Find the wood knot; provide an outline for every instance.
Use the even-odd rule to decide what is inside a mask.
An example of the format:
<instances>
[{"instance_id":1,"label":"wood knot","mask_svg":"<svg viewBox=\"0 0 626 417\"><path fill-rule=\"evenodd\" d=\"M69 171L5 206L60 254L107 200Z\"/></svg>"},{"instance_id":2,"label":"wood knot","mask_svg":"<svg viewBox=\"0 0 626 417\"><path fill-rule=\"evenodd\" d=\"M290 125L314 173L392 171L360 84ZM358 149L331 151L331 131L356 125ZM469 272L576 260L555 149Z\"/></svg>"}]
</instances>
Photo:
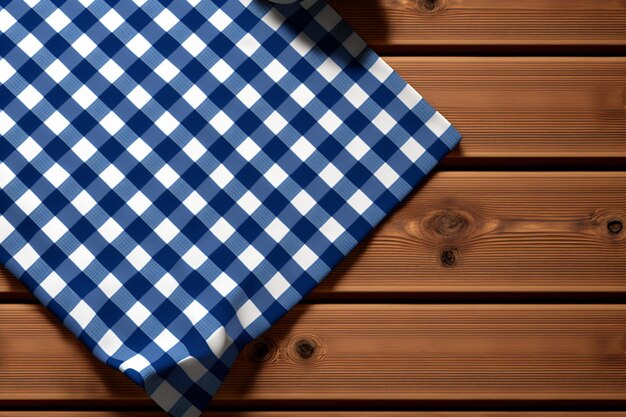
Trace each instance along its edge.
<instances>
[{"instance_id":1,"label":"wood knot","mask_svg":"<svg viewBox=\"0 0 626 417\"><path fill-rule=\"evenodd\" d=\"M288 348L285 352L287 357L296 363L307 364L307 366L316 364L322 360L325 355L324 347L321 341L316 336L308 334L298 334L300 335L295 335L289 340Z\"/></svg>"},{"instance_id":2,"label":"wood knot","mask_svg":"<svg viewBox=\"0 0 626 417\"><path fill-rule=\"evenodd\" d=\"M257 339L249 345L248 355L252 360L252 361L260 363L269 361L275 356L276 348L274 341L263 339Z\"/></svg>"},{"instance_id":3,"label":"wood knot","mask_svg":"<svg viewBox=\"0 0 626 417\"><path fill-rule=\"evenodd\" d=\"M459 254L457 249L452 248L450 249L446 249L441 252L440 258L441 264L445 267L451 267L455 266L458 262Z\"/></svg>"},{"instance_id":4,"label":"wood knot","mask_svg":"<svg viewBox=\"0 0 626 417\"><path fill-rule=\"evenodd\" d=\"M469 222L468 219L459 213L452 212L448 212L441 215L442 216L437 217L434 225L435 231L439 234L443 236L457 236L463 232L467 227Z\"/></svg>"},{"instance_id":5,"label":"wood knot","mask_svg":"<svg viewBox=\"0 0 626 417\"><path fill-rule=\"evenodd\" d=\"M439 239L448 241L455 240L467 235L472 227L472 222L475 221L475 217L472 213L454 209L444 209L433 212L427 214L422 221L422 228L421 235L425 232L429 235Z\"/></svg>"},{"instance_id":6,"label":"wood knot","mask_svg":"<svg viewBox=\"0 0 626 417\"><path fill-rule=\"evenodd\" d=\"M442 10L444 7L444 0L417 0L417 8L421 11L428 13L433 13Z\"/></svg>"},{"instance_id":7,"label":"wood knot","mask_svg":"<svg viewBox=\"0 0 626 417\"><path fill-rule=\"evenodd\" d=\"M269 346L264 342L255 342L251 348L252 354L256 359L261 359L261 360L267 357L270 351Z\"/></svg>"},{"instance_id":8,"label":"wood knot","mask_svg":"<svg viewBox=\"0 0 626 417\"><path fill-rule=\"evenodd\" d=\"M296 342L295 346L296 352L301 359L307 359L311 358L314 354L316 349L316 345L315 341L308 339L301 339Z\"/></svg>"},{"instance_id":9,"label":"wood knot","mask_svg":"<svg viewBox=\"0 0 626 417\"><path fill-rule=\"evenodd\" d=\"M623 229L623 223L619 220L612 220L607 223L607 228L610 233L615 234L619 234Z\"/></svg>"},{"instance_id":10,"label":"wood knot","mask_svg":"<svg viewBox=\"0 0 626 417\"><path fill-rule=\"evenodd\" d=\"M619 243L623 243L626 239L626 232L624 232L624 222L626 218L626 210L604 209L599 209L591 212L588 220L584 220L583 225L591 227L591 230L595 237L596 237L612 244Z\"/></svg>"},{"instance_id":11,"label":"wood knot","mask_svg":"<svg viewBox=\"0 0 626 417\"><path fill-rule=\"evenodd\" d=\"M428 10L434 10L434 9L437 5L437 0L422 0L422 3L424 7Z\"/></svg>"}]
</instances>

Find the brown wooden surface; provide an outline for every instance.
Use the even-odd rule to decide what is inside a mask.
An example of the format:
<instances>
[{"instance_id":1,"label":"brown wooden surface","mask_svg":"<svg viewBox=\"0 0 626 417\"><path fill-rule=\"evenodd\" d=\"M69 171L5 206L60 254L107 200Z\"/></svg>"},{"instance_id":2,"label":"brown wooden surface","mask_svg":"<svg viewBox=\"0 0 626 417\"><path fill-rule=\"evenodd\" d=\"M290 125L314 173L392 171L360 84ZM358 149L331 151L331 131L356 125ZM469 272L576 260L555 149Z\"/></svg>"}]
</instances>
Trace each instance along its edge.
<instances>
[{"instance_id":1,"label":"brown wooden surface","mask_svg":"<svg viewBox=\"0 0 626 417\"><path fill-rule=\"evenodd\" d=\"M357 3L347 0L332 0L331 2L340 14L345 17L367 42L382 53L397 52L420 54L427 46L436 46L426 50L450 52L457 51L459 46L471 47L471 51L481 51L476 47L505 46L497 50L508 55L515 52L509 47L551 47L547 50L554 53L571 52L575 55L603 46L613 46L615 51L626 45L626 3L622 0L589 1L585 0L362 0Z\"/></svg>"},{"instance_id":2,"label":"brown wooden surface","mask_svg":"<svg viewBox=\"0 0 626 417\"><path fill-rule=\"evenodd\" d=\"M348 297L358 294L371 297L416 296L426 293L474 293L479 292L502 293L578 293L582 297L592 297L597 293L626 292L626 233L612 233L608 227L609 222L618 220L626 223L626 172L465 172L449 171L437 173L430 178L364 242L315 290L313 298ZM0 298L30 298L26 289L12 276L5 272L0 275Z\"/></svg>"},{"instance_id":3,"label":"brown wooden surface","mask_svg":"<svg viewBox=\"0 0 626 417\"><path fill-rule=\"evenodd\" d=\"M626 417L626 230L617 231L626 218L626 0L329 0L360 34L465 136L460 146L441 163L439 170L339 266L307 300L258 341L270 347L269 356L257 359L250 344L238 361L205 417L377 417ZM0 272L0 417L136 417L163 416L141 390L122 375L98 361L6 272ZM298 346L316 345L315 354L306 360L298 355ZM394 412L385 410L423 410L427 408L452 412Z\"/></svg>"},{"instance_id":4,"label":"brown wooden surface","mask_svg":"<svg viewBox=\"0 0 626 417\"><path fill-rule=\"evenodd\" d=\"M272 403L277 406L308 401L315 405L369 403L388 404L398 401L416 404L438 401L484 400L521 401L541 400L564 401L605 400L626 401L626 357L624 353L624 336L626 332L626 305L463 305L315 304L297 307L272 328L263 339L270 347L270 352L261 362L252 355L252 348L243 352L217 396L214 406ZM0 405L20 401L44 403L60 400L102 404L113 399L136 405L150 405L148 397L124 376L100 363L63 328L50 320L50 315L43 307L35 305L2 305L0 309L0 336L3 362L0 377ZM305 359L298 354L298 346L303 339L316 346L313 354Z\"/></svg>"},{"instance_id":5,"label":"brown wooden surface","mask_svg":"<svg viewBox=\"0 0 626 417\"><path fill-rule=\"evenodd\" d=\"M436 108L448 117L463 134L463 140L447 159L448 164L458 159L477 158L529 158L529 165L543 165L548 158L581 158L589 160L593 158L626 157L626 58L502 57L386 57L387 62L410 83Z\"/></svg>"}]
</instances>

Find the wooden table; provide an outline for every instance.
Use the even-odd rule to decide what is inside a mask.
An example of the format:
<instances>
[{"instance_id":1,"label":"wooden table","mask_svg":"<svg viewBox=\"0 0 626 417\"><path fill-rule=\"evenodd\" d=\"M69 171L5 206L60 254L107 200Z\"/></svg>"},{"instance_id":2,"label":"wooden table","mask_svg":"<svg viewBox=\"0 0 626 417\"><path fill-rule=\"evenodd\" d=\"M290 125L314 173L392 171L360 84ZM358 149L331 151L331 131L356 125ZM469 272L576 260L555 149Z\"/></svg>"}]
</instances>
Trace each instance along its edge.
<instances>
[{"instance_id":1,"label":"wooden table","mask_svg":"<svg viewBox=\"0 0 626 417\"><path fill-rule=\"evenodd\" d=\"M219 417L325 416L330 417L453 417L553 417L626 416L626 232L626 68L626 0L334 0L333 4L383 57L458 127L465 139L432 176L299 306L242 353L210 409ZM100 363L6 272L0 273L0 410L0 417L63 416L111 417L161 415L146 394L121 374Z\"/></svg>"}]
</instances>

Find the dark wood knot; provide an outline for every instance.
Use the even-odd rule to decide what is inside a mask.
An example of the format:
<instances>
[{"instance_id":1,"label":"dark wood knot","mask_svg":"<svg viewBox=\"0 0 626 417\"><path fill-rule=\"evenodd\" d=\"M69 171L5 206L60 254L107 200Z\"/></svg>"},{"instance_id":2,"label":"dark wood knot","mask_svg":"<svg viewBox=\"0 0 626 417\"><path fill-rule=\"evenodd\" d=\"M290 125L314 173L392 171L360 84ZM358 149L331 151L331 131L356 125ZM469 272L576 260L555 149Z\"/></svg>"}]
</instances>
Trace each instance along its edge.
<instances>
[{"instance_id":1,"label":"dark wood knot","mask_svg":"<svg viewBox=\"0 0 626 417\"><path fill-rule=\"evenodd\" d=\"M312 357L315 353L316 348L316 344L313 340L307 339L301 339L296 342L295 346L296 352L300 358L304 359L308 359Z\"/></svg>"},{"instance_id":2,"label":"dark wood knot","mask_svg":"<svg viewBox=\"0 0 626 417\"><path fill-rule=\"evenodd\" d=\"M264 359L269 354L270 350L268 345L264 342L255 342L251 348L252 354L256 359Z\"/></svg>"},{"instance_id":3,"label":"dark wood knot","mask_svg":"<svg viewBox=\"0 0 626 417\"><path fill-rule=\"evenodd\" d=\"M276 346L274 342L270 340L260 339L253 341L249 347L249 357L255 362L261 363L269 361L275 356L276 352Z\"/></svg>"},{"instance_id":4,"label":"dark wood knot","mask_svg":"<svg viewBox=\"0 0 626 417\"><path fill-rule=\"evenodd\" d=\"M434 10L437 6L438 0L421 0L422 5L426 10L430 10L430 11Z\"/></svg>"},{"instance_id":5,"label":"dark wood knot","mask_svg":"<svg viewBox=\"0 0 626 417\"><path fill-rule=\"evenodd\" d=\"M437 13L444 10L446 6L446 0L416 0L416 6L419 12L420 11L431 14Z\"/></svg>"},{"instance_id":6,"label":"dark wood knot","mask_svg":"<svg viewBox=\"0 0 626 417\"><path fill-rule=\"evenodd\" d=\"M621 221L617 220L612 220L607 223L607 228L610 233L616 234L620 233L623 229L623 224Z\"/></svg>"},{"instance_id":7,"label":"dark wood knot","mask_svg":"<svg viewBox=\"0 0 626 417\"><path fill-rule=\"evenodd\" d=\"M456 265L457 264L459 255L458 254L458 250L454 249L446 249L441 252L440 258L441 264L445 267L451 267Z\"/></svg>"}]
</instances>

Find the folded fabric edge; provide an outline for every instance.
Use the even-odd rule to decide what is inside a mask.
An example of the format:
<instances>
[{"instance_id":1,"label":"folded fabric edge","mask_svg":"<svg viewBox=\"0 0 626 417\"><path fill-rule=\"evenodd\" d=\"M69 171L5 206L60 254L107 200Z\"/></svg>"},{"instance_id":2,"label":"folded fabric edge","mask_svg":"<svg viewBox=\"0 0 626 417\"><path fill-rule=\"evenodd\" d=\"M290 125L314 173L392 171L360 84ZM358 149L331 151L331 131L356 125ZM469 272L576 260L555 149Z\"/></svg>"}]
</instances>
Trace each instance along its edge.
<instances>
[{"instance_id":1,"label":"folded fabric edge","mask_svg":"<svg viewBox=\"0 0 626 417\"><path fill-rule=\"evenodd\" d=\"M214 397L227 373L240 352L240 347L236 346L222 326L209 338L208 342L215 356L207 362L207 358L198 358L190 356L176 363L168 372L166 377L162 377L157 373L151 373L146 380L144 388L150 397L164 410L173 416L180 417L198 417ZM192 403L189 398L196 400ZM183 392L187 395L181 397Z\"/></svg>"}]
</instances>

